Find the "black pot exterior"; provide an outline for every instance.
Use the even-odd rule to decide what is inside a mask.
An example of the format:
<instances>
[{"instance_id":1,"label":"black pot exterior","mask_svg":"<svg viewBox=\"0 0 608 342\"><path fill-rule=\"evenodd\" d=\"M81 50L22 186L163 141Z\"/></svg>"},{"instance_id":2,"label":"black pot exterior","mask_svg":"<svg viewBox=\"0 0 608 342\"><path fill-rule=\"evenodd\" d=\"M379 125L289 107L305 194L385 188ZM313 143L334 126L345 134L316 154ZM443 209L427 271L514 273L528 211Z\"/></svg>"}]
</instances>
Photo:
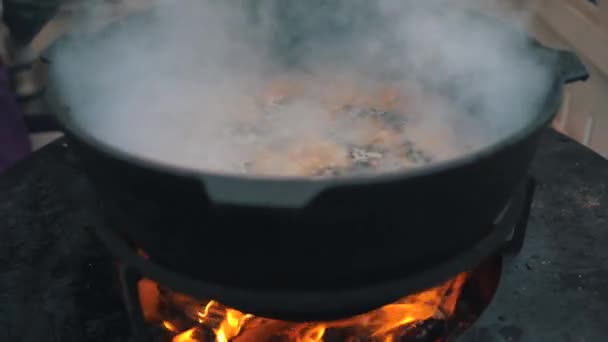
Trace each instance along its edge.
<instances>
[{"instance_id":1,"label":"black pot exterior","mask_svg":"<svg viewBox=\"0 0 608 342\"><path fill-rule=\"evenodd\" d=\"M469 249L489 234L494 221L525 177L537 147L540 134L557 112L560 104L563 83L585 79L587 71L572 53L542 48L543 52L557 58L556 80L541 110L530 115L536 118L528 127L497 145L464 159L409 173L362 178L317 180L240 178L154 165L117 153L95 142L59 116L103 202L108 225L126 237L150 256L151 260L176 272L215 285L266 292L334 292L401 279L449 259ZM259 303L259 309L249 303L247 307L255 311L270 312L266 303ZM221 300L222 293L208 293L208 298ZM279 317L280 311L275 302L272 314Z\"/></svg>"},{"instance_id":2,"label":"black pot exterior","mask_svg":"<svg viewBox=\"0 0 608 342\"><path fill-rule=\"evenodd\" d=\"M329 186L303 208L257 207L216 203L210 199L200 179L156 171L115 159L88 145L74 141L81 150L80 155L103 201L111 227L123 233L157 262L181 273L214 283L264 290L337 290L385 281L404 276L439 262L468 248L487 234L493 222L525 176L536 149L539 131L490 156L459 167L425 175L372 183ZM291 181L281 181L282 186L288 188Z\"/></svg>"},{"instance_id":3,"label":"black pot exterior","mask_svg":"<svg viewBox=\"0 0 608 342\"><path fill-rule=\"evenodd\" d=\"M351 181L329 180L250 179L201 173L180 173L168 168L152 167L117 156L68 132L80 155L104 203L110 225L124 234L150 255L153 260L183 274L214 283L264 290L296 289L307 290L338 290L383 281L413 273L468 248L487 234L491 224L507 203L514 190L523 181L537 147L540 132L555 114L561 101L562 83L584 78L584 70L571 53L559 52L564 62L576 66L574 73L561 72L555 87L538 116L548 118L527 133L504 143L489 153L479 153L466 161L447 165L425 172L357 179ZM309 194L301 190L314 189Z\"/></svg>"}]
</instances>

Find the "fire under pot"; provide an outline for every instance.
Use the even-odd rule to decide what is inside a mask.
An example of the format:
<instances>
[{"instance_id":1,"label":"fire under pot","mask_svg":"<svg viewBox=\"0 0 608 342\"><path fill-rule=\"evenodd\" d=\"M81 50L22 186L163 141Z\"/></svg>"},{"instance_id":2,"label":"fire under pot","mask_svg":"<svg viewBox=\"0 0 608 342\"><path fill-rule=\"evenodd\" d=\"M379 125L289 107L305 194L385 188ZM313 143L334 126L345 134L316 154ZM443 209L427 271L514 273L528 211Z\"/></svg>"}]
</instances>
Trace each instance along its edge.
<instances>
[{"instance_id":1,"label":"fire under pot","mask_svg":"<svg viewBox=\"0 0 608 342\"><path fill-rule=\"evenodd\" d=\"M109 229L97 228L95 232L117 259L123 297L129 313L134 337L139 341L180 342L276 341L317 342L349 341L416 342L440 342L457 341L460 334L474 323L491 301L500 280L502 257L505 253L517 253L522 247L535 184L532 179L527 179L491 227L487 237L466 253L394 283L346 292L326 293L263 293L238 289L223 289L226 295L210 299L208 293L218 293L213 285L174 272L156 263L143 251ZM300 304L305 301L330 300L342 301L355 296L372 296L379 291L393 291L401 289L401 297L373 309L355 313L346 310L341 314L319 312L319 320L301 320L294 316L285 318L266 316L263 311L253 313L229 304L233 301L243 303L241 296L248 296L249 300L258 302L256 307L264 307L259 301L282 301L287 308L294 302Z\"/></svg>"}]
</instances>

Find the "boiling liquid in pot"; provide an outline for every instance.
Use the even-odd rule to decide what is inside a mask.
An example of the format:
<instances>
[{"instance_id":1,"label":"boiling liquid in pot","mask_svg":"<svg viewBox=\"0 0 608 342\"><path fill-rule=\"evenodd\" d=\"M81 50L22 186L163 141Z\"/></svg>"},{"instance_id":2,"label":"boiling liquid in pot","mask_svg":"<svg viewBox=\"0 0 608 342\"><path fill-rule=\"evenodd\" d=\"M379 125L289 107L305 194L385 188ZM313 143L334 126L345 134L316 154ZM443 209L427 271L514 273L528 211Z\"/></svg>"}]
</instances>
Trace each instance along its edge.
<instances>
[{"instance_id":1,"label":"boiling liquid in pot","mask_svg":"<svg viewBox=\"0 0 608 342\"><path fill-rule=\"evenodd\" d=\"M477 20L453 1L454 8L442 12L428 2L389 0L379 2L339 1L329 17L319 2L292 1L286 4L289 14L277 14L262 0L255 11L256 25L252 25L252 13L237 2L194 0L182 0L177 7L163 1L146 15L134 15L99 33L76 35L54 50L52 68L56 88L77 127L111 147L143 159L202 171L282 177L330 177L402 171L462 156L499 141L522 129L534 119L551 81L547 66L539 65L525 42L526 37L512 32L489 20ZM374 21L357 6L373 6ZM439 88L448 88L449 98L439 93ZM402 81L405 74L411 81Z\"/></svg>"},{"instance_id":2,"label":"boiling liquid in pot","mask_svg":"<svg viewBox=\"0 0 608 342\"><path fill-rule=\"evenodd\" d=\"M258 97L251 117L230 128L235 143L250 147L250 155L231 171L266 176L312 177L330 177L375 172L388 172L406 170L455 157L475 147L473 139L458 139L451 120L432 120L435 114L428 115L425 111L449 111L447 104L438 97L430 96L412 84L359 86L351 80L348 84L333 80L326 82L298 80L277 81ZM291 122L301 122L302 126L293 126ZM469 126L475 125L474 119L470 118ZM311 124L306 125L306 115Z\"/></svg>"}]
</instances>

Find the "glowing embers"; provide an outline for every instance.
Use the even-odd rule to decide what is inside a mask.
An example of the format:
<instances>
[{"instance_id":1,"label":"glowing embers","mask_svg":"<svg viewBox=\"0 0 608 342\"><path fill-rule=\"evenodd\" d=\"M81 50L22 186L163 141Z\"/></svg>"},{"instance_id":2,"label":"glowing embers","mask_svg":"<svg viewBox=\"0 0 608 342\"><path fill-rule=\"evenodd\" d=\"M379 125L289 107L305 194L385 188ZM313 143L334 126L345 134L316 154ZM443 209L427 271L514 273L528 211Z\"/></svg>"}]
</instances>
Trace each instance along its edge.
<instances>
[{"instance_id":1,"label":"glowing embers","mask_svg":"<svg viewBox=\"0 0 608 342\"><path fill-rule=\"evenodd\" d=\"M398 301L370 312L346 319L330 322L289 322L259 317L232 309L212 300L198 300L169 290L148 279L139 280L139 289L140 298L146 322L160 326L170 334L172 342L225 342L229 341L242 342L289 342L374 341L388 342L409 341L421 341L420 335L428 334L429 330L436 329L447 331L447 326L453 317L464 285L468 277L466 272L436 287L405 297Z\"/></svg>"}]
</instances>

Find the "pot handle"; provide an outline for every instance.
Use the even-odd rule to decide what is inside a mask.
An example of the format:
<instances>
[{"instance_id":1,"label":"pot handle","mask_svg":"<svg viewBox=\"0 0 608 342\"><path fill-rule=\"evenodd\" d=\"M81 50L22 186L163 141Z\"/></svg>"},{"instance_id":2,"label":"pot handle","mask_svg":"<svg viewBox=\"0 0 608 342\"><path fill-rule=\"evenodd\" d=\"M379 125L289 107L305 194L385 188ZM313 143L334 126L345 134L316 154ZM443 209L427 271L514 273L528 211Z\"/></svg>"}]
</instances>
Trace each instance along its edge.
<instances>
[{"instance_id":1,"label":"pot handle","mask_svg":"<svg viewBox=\"0 0 608 342\"><path fill-rule=\"evenodd\" d=\"M589 77L589 72L584 64L576 54L570 51L561 50L557 50L557 60L556 64L557 74L560 81L565 84L582 81L586 81Z\"/></svg>"},{"instance_id":2,"label":"pot handle","mask_svg":"<svg viewBox=\"0 0 608 342\"><path fill-rule=\"evenodd\" d=\"M326 186L326 181L320 180L295 180L248 179L235 177L209 176L201 180L205 188L210 201L218 204L268 208L299 209L304 207L323 191Z\"/></svg>"}]
</instances>

